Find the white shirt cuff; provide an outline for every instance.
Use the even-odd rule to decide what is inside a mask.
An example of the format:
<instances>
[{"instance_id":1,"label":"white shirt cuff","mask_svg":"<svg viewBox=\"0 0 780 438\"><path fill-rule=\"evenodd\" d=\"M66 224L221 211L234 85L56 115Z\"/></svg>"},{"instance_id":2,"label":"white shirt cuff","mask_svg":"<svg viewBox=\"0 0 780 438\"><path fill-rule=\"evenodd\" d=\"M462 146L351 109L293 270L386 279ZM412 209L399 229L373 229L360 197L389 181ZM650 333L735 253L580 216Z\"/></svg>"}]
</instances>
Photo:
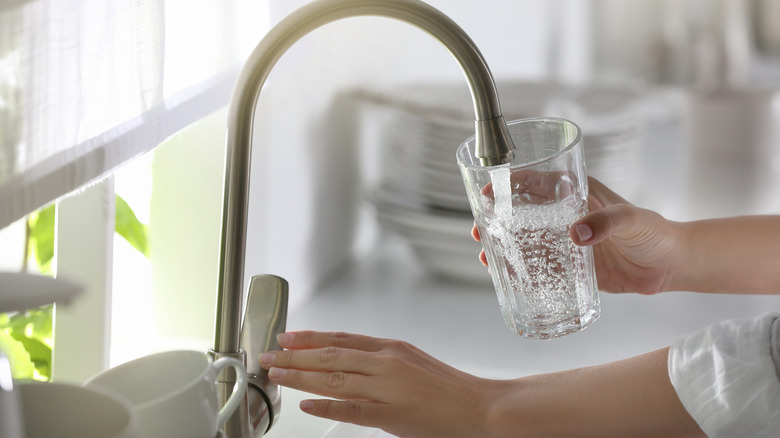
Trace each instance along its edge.
<instances>
[{"instance_id":1,"label":"white shirt cuff","mask_svg":"<svg viewBox=\"0 0 780 438\"><path fill-rule=\"evenodd\" d=\"M710 438L731 438L735 437L774 438L780 437L780 381L772 354L773 350L777 354L780 335L776 333L780 325L772 323L780 318L780 314L767 314L751 320L736 320L717 323L690 335L677 339L671 347L669 355L669 376L679 398L688 412ZM780 358L776 359L780 369Z\"/></svg>"}]
</instances>

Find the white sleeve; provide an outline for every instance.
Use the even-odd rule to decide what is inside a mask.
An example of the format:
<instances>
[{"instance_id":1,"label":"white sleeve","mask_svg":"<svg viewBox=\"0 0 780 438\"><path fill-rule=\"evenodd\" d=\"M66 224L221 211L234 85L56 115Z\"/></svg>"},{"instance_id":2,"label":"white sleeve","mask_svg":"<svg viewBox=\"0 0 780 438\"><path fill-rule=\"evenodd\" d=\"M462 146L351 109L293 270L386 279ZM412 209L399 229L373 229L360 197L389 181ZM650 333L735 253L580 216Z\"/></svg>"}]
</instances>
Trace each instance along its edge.
<instances>
[{"instance_id":1,"label":"white sleeve","mask_svg":"<svg viewBox=\"0 0 780 438\"><path fill-rule=\"evenodd\" d=\"M700 331L676 340L670 349L669 358L669 376L679 398L690 415L710 438L731 438L735 437L770 438L780 438L780 357L778 357L780 337L780 314L766 314L754 319L727 321L714 324Z\"/></svg>"}]
</instances>

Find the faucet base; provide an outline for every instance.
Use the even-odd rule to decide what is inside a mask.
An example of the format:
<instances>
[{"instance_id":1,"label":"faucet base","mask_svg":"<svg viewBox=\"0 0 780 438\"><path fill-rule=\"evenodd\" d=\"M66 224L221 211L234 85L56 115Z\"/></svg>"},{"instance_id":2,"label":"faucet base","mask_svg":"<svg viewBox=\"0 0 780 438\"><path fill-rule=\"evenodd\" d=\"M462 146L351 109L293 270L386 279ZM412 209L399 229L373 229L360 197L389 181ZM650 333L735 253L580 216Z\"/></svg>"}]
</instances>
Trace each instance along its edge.
<instances>
[{"instance_id":1,"label":"faucet base","mask_svg":"<svg viewBox=\"0 0 780 438\"><path fill-rule=\"evenodd\" d=\"M286 326L288 295L288 283L283 278L271 275L262 275L251 278L245 314L241 331L239 351L234 353L223 353L209 349L208 354L215 360L221 357L235 358L244 364L248 375L248 385L245 397L239 408L224 426L225 437L261 437L266 433L278 418L281 407L281 394L278 386L269 381L267 371L260 368L257 358L260 353L281 349L276 340L276 335L284 331ZM219 403L224 403L230 395L236 379L235 372L231 369L226 369L219 375Z\"/></svg>"},{"instance_id":2,"label":"faucet base","mask_svg":"<svg viewBox=\"0 0 780 438\"><path fill-rule=\"evenodd\" d=\"M262 437L270 428L274 421L275 417L271 410L272 403L261 387L257 383L258 376L248 372L248 384L246 393L241 404L234 414L226 423L220 437ZM228 368L221 372L218 378L218 398L221 406L230 396L236 380L235 372ZM220 353L213 350L208 350L207 354L216 360L222 357L230 357L240 361L249 369L253 367L247 367L247 351L241 350L237 353Z\"/></svg>"}]
</instances>

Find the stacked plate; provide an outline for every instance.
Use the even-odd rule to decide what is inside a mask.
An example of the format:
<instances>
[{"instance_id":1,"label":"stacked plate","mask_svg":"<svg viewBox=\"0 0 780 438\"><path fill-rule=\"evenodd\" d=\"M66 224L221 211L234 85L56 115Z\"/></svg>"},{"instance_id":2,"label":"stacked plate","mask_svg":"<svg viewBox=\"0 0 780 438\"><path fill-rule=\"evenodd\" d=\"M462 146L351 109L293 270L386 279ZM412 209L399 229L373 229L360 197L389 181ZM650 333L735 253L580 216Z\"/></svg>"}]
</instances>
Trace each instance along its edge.
<instances>
[{"instance_id":1,"label":"stacked plate","mask_svg":"<svg viewBox=\"0 0 780 438\"><path fill-rule=\"evenodd\" d=\"M415 254L428 271L441 277L461 281L489 284L490 278L485 268L480 263L477 257L481 248L480 244L472 239L470 233L474 221L469 211L442 209L415 202L408 198L403 197L401 192L388 186L381 186L373 194L371 199L374 204L380 225L408 241Z\"/></svg>"},{"instance_id":2,"label":"stacked plate","mask_svg":"<svg viewBox=\"0 0 780 438\"><path fill-rule=\"evenodd\" d=\"M473 123L463 122L436 117L429 115L424 117L399 109L394 111L384 135L387 142L384 149L384 165L383 174L384 190L389 190L428 206L464 212L470 211L468 201L455 156L455 151L460 144L474 134Z\"/></svg>"},{"instance_id":3,"label":"stacked plate","mask_svg":"<svg viewBox=\"0 0 780 438\"><path fill-rule=\"evenodd\" d=\"M455 155L457 149L463 141L474 135L474 116L472 100L466 85L458 83L449 85L437 84L409 85L384 92L362 93L360 98L381 108L383 124L380 155L381 167L379 182L370 197L381 225L406 239L422 263L433 273L450 279L490 284L490 276L476 258L482 246L471 238L473 219ZM637 128L601 117L604 112L611 114L624 97L612 96L604 90L586 93L550 83L512 82L499 82L497 86L505 119L510 120L547 115L586 121L593 129L583 133L588 171L611 187L633 188L633 179L637 178L638 153Z\"/></svg>"}]
</instances>

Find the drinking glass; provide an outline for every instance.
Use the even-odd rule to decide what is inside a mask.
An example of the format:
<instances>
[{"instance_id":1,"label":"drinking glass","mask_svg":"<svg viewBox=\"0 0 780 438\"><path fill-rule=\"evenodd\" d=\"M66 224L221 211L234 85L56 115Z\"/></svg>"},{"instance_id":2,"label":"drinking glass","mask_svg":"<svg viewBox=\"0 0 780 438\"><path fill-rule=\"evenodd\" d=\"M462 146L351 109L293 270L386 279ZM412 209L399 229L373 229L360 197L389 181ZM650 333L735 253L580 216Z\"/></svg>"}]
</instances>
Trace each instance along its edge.
<instances>
[{"instance_id":1,"label":"drinking glass","mask_svg":"<svg viewBox=\"0 0 780 438\"><path fill-rule=\"evenodd\" d=\"M581 133L577 125L567 120L556 118L534 118L508 122L508 128L516 148L512 162L496 166L482 166L475 154L475 138L469 138L457 149L457 158L476 225L479 231L503 317L508 327L527 338L548 339L580 331L596 320L600 314L600 305L595 277L592 248L576 246L568 235L571 225L587 213L588 188Z\"/></svg>"}]
</instances>

